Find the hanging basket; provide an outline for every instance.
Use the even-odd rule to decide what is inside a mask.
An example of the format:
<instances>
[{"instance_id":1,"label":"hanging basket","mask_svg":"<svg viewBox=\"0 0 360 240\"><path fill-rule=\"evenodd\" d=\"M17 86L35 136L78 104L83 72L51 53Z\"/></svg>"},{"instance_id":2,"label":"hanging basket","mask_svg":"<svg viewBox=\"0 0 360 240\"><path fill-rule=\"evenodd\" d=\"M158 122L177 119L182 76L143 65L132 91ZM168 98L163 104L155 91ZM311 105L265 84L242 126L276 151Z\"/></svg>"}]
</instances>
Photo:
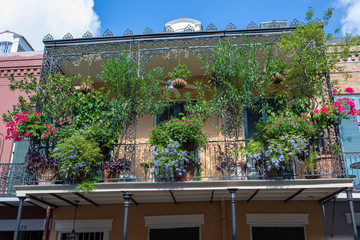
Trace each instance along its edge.
<instances>
[{"instance_id":1,"label":"hanging basket","mask_svg":"<svg viewBox=\"0 0 360 240\"><path fill-rule=\"evenodd\" d=\"M86 84L82 84L81 86L80 84L80 90L85 94L89 93L93 88L93 86L91 85Z\"/></svg>"},{"instance_id":2,"label":"hanging basket","mask_svg":"<svg viewBox=\"0 0 360 240\"><path fill-rule=\"evenodd\" d=\"M275 75L271 76L271 80L272 80L274 84L278 84L284 80L285 76L282 74L278 72L276 72Z\"/></svg>"},{"instance_id":3,"label":"hanging basket","mask_svg":"<svg viewBox=\"0 0 360 240\"><path fill-rule=\"evenodd\" d=\"M177 89L181 89L185 87L187 84L186 80L185 80L181 78L175 78L177 79L173 79L171 83L173 87Z\"/></svg>"}]
</instances>

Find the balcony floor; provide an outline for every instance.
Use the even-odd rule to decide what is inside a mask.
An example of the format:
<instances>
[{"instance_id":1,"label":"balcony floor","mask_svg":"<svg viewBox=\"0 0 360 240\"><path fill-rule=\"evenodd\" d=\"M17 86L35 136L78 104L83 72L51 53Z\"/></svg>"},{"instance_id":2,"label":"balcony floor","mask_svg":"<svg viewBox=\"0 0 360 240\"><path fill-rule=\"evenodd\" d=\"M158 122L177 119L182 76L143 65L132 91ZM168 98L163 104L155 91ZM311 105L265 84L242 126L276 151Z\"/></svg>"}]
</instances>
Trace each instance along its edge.
<instances>
[{"instance_id":1,"label":"balcony floor","mask_svg":"<svg viewBox=\"0 0 360 240\"><path fill-rule=\"evenodd\" d=\"M56 206L70 205L79 199L80 205L91 204L119 204L123 203L122 192L132 192L134 202L141 204L146 203L173 202L210 201L229 200L229 189L237 189L236 198L240 201L288 201L301 200L324 201L329 199L346 188L353 187L353 178L330 178L328 179L302 179L280 180L252 180L204 181L174 182L127 182L97 183L95 190L86 194L76 190L76 185L61 185L63 184L49 185L15 186L17 197L25 196L29 197L31 201L39 205L45 206L45 202Z\"/></svg>"}]
</instances>

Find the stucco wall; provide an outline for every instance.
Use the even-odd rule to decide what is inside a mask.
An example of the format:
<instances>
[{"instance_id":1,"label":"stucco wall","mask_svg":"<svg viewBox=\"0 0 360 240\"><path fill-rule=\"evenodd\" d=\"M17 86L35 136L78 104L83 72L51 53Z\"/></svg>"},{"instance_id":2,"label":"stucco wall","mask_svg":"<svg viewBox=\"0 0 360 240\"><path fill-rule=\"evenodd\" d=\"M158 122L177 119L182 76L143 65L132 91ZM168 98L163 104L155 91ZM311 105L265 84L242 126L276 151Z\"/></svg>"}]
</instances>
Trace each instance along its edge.
<instances>
[{"instance_id":1,"label":"stucco wall","mask_svg":"<svg viewBox=\"0 0 360 240\"><path fill-rule=\"evenodd\" d=\"M223 240L221 202L210 203L210 202L204 202L179 203L176 205L172 203L140 204L137 206L132 203L129 210L128 229L128 239L144 240L148 239L148 230L145 226L144 216L178 215L189 214L204 214L204 224L201 228L201 239L206 240ZM248 203L239 200L236 205L238 239L246 240L250 240L250 226L246 224L246 213L309 213L309 223L306 227L306 240L319 240L323 239L322 224L320 206L317 201L291 201L287 203L282 202L256 201ZM97 207L90 205L83 205L78 208L77 219L113 219L112 230L109 235L110 240L120 239L122 235L124 206L121 204L117 205L101 205ZM53 220L71 220L74 213L74 207L66 207L55 208ZM226 239L231 240L231 208L230 203L226 200L225 207L225 213ZM55 240L56 238L55 227L52 223L50 239ZM121 198L121 193L118 197Z\"/></svg>"},{"instance_id":2,"label":"stucco wall","mask_svg":"<svg viewBox=\"0 0 360 240\"><path fill-rule=\"evenodd\" d=\"M12 109L12 105L16 104L19 101L17 101L19 93L18 91L13 92L9 90L9 78L11 74L17 79L22 79L28 75L26 74L31 74L38 78L40 74L42 58L42 52L24 52L22 53L18 53L0 54L0 112L1 116L0 127L0 163L6 163L10 162L13 142L10 140L3 141L6 135L6 125L2 119L2 114Z\"/></svg>"},{"instance_id":3,"label":"stucco wall","mask_svg":"<svg viewBox=\"0 0 360 240\"><path fill-rule=\"evenodd\" d=\"M346 201L341 201L337 200L335 204L335 211L333 215L334 207L334 201L329 201L324 207L323 219L324 227L324 239L329 240L353 240L353 232L352 225L347 222L346 218L345 213L350 213L349 203ZM358 213L360 212L360 202L355 200L354 204L355 212ZM359 225L360 223L356 223Z\"/></svg>"}]
</instances>

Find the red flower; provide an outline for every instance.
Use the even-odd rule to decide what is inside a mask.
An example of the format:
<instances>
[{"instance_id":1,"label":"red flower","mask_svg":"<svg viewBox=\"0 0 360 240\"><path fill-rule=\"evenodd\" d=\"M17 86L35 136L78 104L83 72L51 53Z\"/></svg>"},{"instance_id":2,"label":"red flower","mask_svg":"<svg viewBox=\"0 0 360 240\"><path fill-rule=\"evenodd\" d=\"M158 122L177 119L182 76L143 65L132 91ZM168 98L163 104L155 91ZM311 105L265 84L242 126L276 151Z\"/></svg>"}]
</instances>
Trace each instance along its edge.
<instances>
[{"instance_id":1,"label":"red flower","mask_svg":"<svg viewBox=\"0 0 360 240\"><path fill-rule=\"evenodd\" d=\"M321 109L321 111L325 113L327 115L329 112L327 108L328 107L323 106Z\"/></svg>"},{"instance_id":2,"label":"red flower","mask_svg":"<svg viewBox=\"0 0 360 240\"><path fill-rule=\"evenodd\" d=\"M355 92L354 91L353 89L349 87L350 88L346 88L345 91L346 92L351 94Z\"/></svg>"}]
</instances>

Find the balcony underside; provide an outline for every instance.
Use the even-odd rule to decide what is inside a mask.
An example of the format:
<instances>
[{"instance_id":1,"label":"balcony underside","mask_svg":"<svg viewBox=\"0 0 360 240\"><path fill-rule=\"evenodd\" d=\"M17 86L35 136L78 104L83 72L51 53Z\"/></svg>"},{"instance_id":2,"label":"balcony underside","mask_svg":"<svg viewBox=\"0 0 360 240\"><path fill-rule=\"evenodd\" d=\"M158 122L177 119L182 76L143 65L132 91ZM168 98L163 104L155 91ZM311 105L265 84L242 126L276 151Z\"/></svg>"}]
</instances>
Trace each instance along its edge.
<instances>
[{"instance_id":1,"label":"balcony underside","mask_svg":"<svg viewBox=\"0 0 360 240\"><path fill-rule=\"evenodd\" d=\"M81 205L90 204L98 205L107 204L119 204L123 203L122 192L131 192L133 195L133 202L138 204L147 203L172 202L177 203L195 201L210 201L229 200L229 189L237 189L236 198L240 201L283 201L285 202L297 200L324 201L331 199L335 195L345 189L353 186L353 179L349 178L342 178L336 179L332 179L303 179L281 180L262 180L244 181L240 180L222 181L205 181L173 182L127 182L105 183L98 183L95 190L86 194L76 190L76 185L63 185L59 184L51 185L15 186L17 196L28 196L33 203L44 206L51 205L54 207L75 204L75 200L79 200Z\"/></svg>"}]
</instances>

